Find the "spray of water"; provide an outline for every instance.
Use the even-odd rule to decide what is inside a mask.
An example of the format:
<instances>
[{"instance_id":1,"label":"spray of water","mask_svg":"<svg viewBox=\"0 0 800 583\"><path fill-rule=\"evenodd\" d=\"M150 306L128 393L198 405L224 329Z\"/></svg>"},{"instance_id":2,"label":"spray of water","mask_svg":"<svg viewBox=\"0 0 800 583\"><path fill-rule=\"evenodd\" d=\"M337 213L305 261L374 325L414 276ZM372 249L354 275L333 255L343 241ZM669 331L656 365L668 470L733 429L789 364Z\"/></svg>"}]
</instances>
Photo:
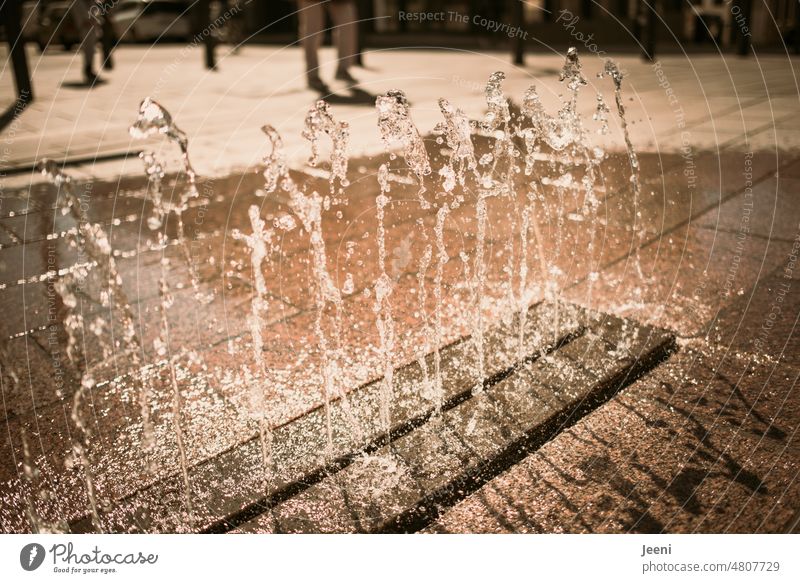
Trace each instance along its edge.
<instances>
[{"instance_id":1,"label":"spray of water","mask_svg":"<svg viewBox=\"0 0 800 583\"><path fill-rule=\"evenodd\" d=\"M179 245L183 252L195 298L204 303L211 301L214 296L203 294L200 290L200 277L194 260L193 260L183 217L184 213L189 207L190 201L199 197L197 186L197 175L190 161L188 137L174 122L168 111L157 102L148 97L141 102L137 118L128 130L132 138L143 139L153 135L163 135L176 144L180 149L184 172L187 178L187 187L181 191L178 204L170 205L170 210L175 216L177 220L177 234Z\"/></svg>"},{"instance_id":2,"label":"spray of water","mask_svg":"<svg viewBox=\"0 0 800 583\"><path fill-rule=\"evenodd\" d=\"M518 318L518 359L526 357L526 318L535 283L555 305L554 333L559 329L560 269L549 264L536 214L553 191L558 215L555 256L560 255L567 204L582 193L584 203L568 219L586 222L593 234L588 247L591 255L598 202L595 193L603 154L590 148L577 104L579 91L586 85L576 51L570 49L560 79L570 91L556 115L547 114L534 86L527 90L518 116L503 91L503 73L492 74L486 86L487 113L480 122L471 122L463 112L445 99L438 101L443 121L433 129L443 153L437 188L426 197L425 179L432 171L425 144L411 117L404 93L393 90L376 100L379 133L393 161L398 150L418 186L419 205L436 211L432 238L425 231L425 218L418 219L425 241L417 265L418 303L425 339L414 352L422 373L422 390L438 416L444 407L441 348L449 329L446 325L445 268L450 260L444 233L449 221L462 219L457 209L466 202L466 192L475 192L476 245L473 256L460 252L465 274L464 287L471 294L469 314L475 359L473 392L482 391L485 375L485 314L489 308L487 267L492 258L487 247L491 226L489 214L497 197L512 197L506 230L503 288L510 318ZM86 333L79 306L81 289L90 275L100 275L103 303L113 305L125 320L126 347L138 354L138 344L108 238L100 227L89 222L69 178L50 162L42 170L64 193L62 207L79 223L72 243L88 256L87 267L63 275L55 286L64 304L68 355L78 371L79 388L75 394L72 417L78 431L73 450L83 469L91 516L97 530L102 528L90 449L91 429L84 409L96 381L82 350ZM341 386L341 368L346 361L342 343L343 295L330 275L322 219L335 197L307 191L290 173L277 130L264 126L269 146L263 172L266 192L285 195L289 208L309 236L314 287L315 318L313 328L321 358L328 454L334 452L331 402L339 398L358 440L363 437ZM250 234L232 234L247 245L253 270L254 291L248 319L256 380L250 384L250 402L258 418L265 489L269 488L272 464L271 394L266 393L272 373L266 365L264 332L269 314L269 290L262 270L269 257L272 234L256 205L248 208ZM381 366L379 421L383 434L390 438L394 374L399 355L392 300L397 292L387 270L388 209L392 209L390 162L379 167L376 204L378 276L373 287ZM146 98L130 131L133 136L164 135L180 147L188 184L175 204L165 199L162 187L164 168L150 151L142 154L153 210L146 223L154 231L163 229L171 212L179 219L179 245L188 250L181 216L197 193L195 173L188 158L188 140L163 107ZM320 100L308 111L303 136L310 141L312 166L320 163L321 139L331 139L330 176L331 195L346 193L348 124L336 121L328 105ZM174 359L168 358L172 388L172 417L186 506L191 521L194 511L182 420L184 412ZM170 352L169 310L173 300L168 281L169 261L163 258L159 283L161 329L155 344L160 357ZM613 64L604 69L614 79L618 113L622 119L631 166L638 173L638 162L629 138L620 96L621 76ZM598 94L593 118L607 132L608 108ZM140 392L146 442L152 437L146 388ZM31 491L37 475L25 439L25 469ZM489 150L478 158L472 134L480 134L489 143ZM433 313L428 314L427 272L433 271ZM34 529L46 528L30 502L29 518ZM551 179L537 172L545 159L557 176ZM186 257L195 290L199 294L199 280L187 252ZM99 337L106 325L93 323L88 328ZM524 170L524 197L515 195ZM169 244L164 233L158 232L162 250ZM638 202L638 174L631 179ZM536 249L538 269L529 267ZM427 356L433 353L433 371L429 370ZM345 285L352 293L352 276Z\"/></svg>"},{"instance_id":3,"label":"spray of water","mask_svg":"<svg viewBox=\"0 0 800 583\"><path fill-rule=\"evenodd\" d=\"M309 160L310 165L315 166L319 163L319 144L321 136L325 133L332 141L330 186L332 195L335 189L337 179L341 190L350 185L347 176L348 161L347 154L349 135L349 124L343 121L339 122L335 120L330 110L328 103L320 99L309 111L305 120L305 126L302 136L311 142L311 156Z\"/></svg>"},{"instance_id":4,"label":"spray of water","mask_svg":"<svg viewBox=\"0 0 800 583\"><path fill-rule=\"evenodd\" d=\"M249 236L234 230L233 237L244 241L249 248L255 288L251 306L251 314L248 320L252 338L252 349L257 372L257 382L251 383L251 406L258 417L265 490L270 482L272 473L272 428L267 417L267 401L266 388L269 384L269 376L264 357L264 345L262 328L269 309L267 285L262 270L268 255L268 247L273 234L272 230L266 228L264 220L260 216L259 206L251 205L248 210L252 231Z\"/></svg>"},{"instance_id":5,"label":"spray of water","mask_svg":"<svg viewBox=\"0 0 800 583\"><path fill-rule=\"evenodd\" d=\"M315 298L316 316L314 328L323 362L323 392L325 408L327 443L327 454L331 455L333 451L333 434L331 414L331 401L335 398L341 399L347 416L354 430L360 435L359 426L351 412L347 399L340 387L337 379L341 358L341 328L342 300L341 293L330 275L327 264L327 255L322 227L322 215L323 199L316 191L309 195L304 193L290 176L283 152L282 140L278 132L271 126L266 126L262 128L270 144L270 150L263 160L266 192L274 192L269 188L273 186L287 194L289 207L309 235L312 254L312 269L316 282ZM336 316L332 321L333 341L325 328L325 312L329 305L334 305Z\"/></svg>"},{"instance_id":6,"label":"spray of water","mask_svg":"<svg viewBox=\"0 0 800 583\"><path fill-rule=\"evenodd\" d=\"M473 338L476 358L474 394L482 391L485 374L485 339L484 294L486 283L485 241L488 217L487 210L487 198L513 193L512 183L515 165L515 148L510 130L511 115L508 100L501 89L505 76L503 72L495 72L490 77L485 90L487 112L481 125L483 132L493 140L492 153L483 155L479 161L481 175L476 206L476 219L477 225L475 263L473 274L473 283L475 299ZM513 240L509 238L506 248L507 260L506 273L513 278ZM513 304L513 282L510 278L507 291ZM513 233L516 213L510 216L512 223L510 227Z\"/></svg>"},{"instance_id":7,"label":"spray of water","mask_svg":"<svg viewBox=\"0 0 800 583\"><path fill-rule=\"evenodd\" d=\"M409 104L404 92L397 90L392 90L376 98L376 105L379 131L385 146L390 152L390 159L395 160L394 148L399 147L408 167L416 177L420 187L418 193L419 203L424 210L430 208L430 204L424 195L427 190L424 184L425 177L431 173L431 166L424 142L417 128L410 115Z\"/></svg>"},{"instance_id":8,"label":"spray of water","mask_svg":"<svg viewBox=\"0 0 800 583\"><path fill-rule=\"evenodd\" d=\"M151 97L147 97L140 103L139 112L136 120L129 130L130 135L137 139L142 139L155 134L163 135L178 145L180 149L183 163L189 185L186 196L190 198L196 198L198 194L196 183L196 173L190 161L188 146L188 137L174 122L169 112Z\"/></svg>"},{"instance_id":9,"label":"spray of water","mask_svg":"<svg viewBox=\"0 0 800 583\"><path fill-rule=\"evenodd\" d=\"M449 260L444 237L446 220L452 209L458 208L465 199L463 194L453 194L457 184L466 188L469 179L473 179L476 183L481 183L472 137L472 124L462 110L453 106L448 100L441 98L438 103L444 120L434 128L434 134L438 135L437 144L446 146L450 151L439 173L443 178L442 187L447 198L437 211L434 233L437 252L437 267L434 282L434 380L433 384L434 402L434 413L438 415L443 405L444 391L441 369L441 345L444 336L443 325L443 281L444 267ZM477 264L483 265L483 237L479 236ZM477 350L482 353L482 331L478 326L477 334L481 336L477 344L481 347ZM476 305L481 301L477 300Z\"/></svg>"},{"instance_id":10,"label":"spray of water","mask_svg":"<svg viewBox=\"0 0 800 583\"><path fill-rule=\"evenodd\" d=\"M426 244L418 265L417 274L417 287L419 291L419 302L418 306L423 328L423 340L417 350L417 362L422 374L422 394L428 399L434 401L436 413L441 410L441 394L432 383L428 365L427 356L431 351L430 337L431 333L431 325L427 305L427 293L426 278L432 259L433 250L431 244Z\"/></svg>"},{"instance_id":11,"label":"spray of water","mask_svg":"<svg viewBox=\"0 0 800 583\"><path fill-rule=\"evenodd\" d=\"M375 285L375 303L374 308L377 318L377 325L380 341L380 350L383 363L383 378L381 382L380 403L380 420L388 442L390 436L391 423L390 411L393 389L394 359L395 331L390 298L393 286L393 282L386 272L386 253L384 220L385 208L390 201L388 194L390 192L389 173L387 166L383 163L378 170L378 180L380 187L380 192L376 199L377 232L379 275Z\"/></svg>"},{"instance_id":12,"label":"spray of water","mask_svg":"<svg viewBox=\"0 0 800 583\"><path fill-rule=\"evenodd\" d=\"M467 178L475 173L477 166L472 138L472 129L469 119L462 110L453 106L448 100L441 98L438 105L445 120L434 127L434 134L441 136L436 142L440 144L445 143L450 150L450 154L440 173L445 179L443 185L445 192L450 192L456 187L456 181L459 185L464 186Z\"/></svg>"},{"instance_id":13,"label":"spray of water","mask_svg":"<svg viewBox=\"0 0 800 583\"><path fill-rule=\"evenodd\" d=\"M69 242L96 272L100 287L100 301L120 317L123 331L123 341L134 372L138 373L141 368L141 345L136 333L134 315L122 286L122 279L118 271L108 236L100 225L91 223L84 208L84 202L76 192L71 178L67 175L51 160L43 160L40 165L41 173L63 193L61 214L70 214L77 224L77 228L70 237ZM83 467L92 520L96 530L101 528L94 477L88 449L91 433L83 411L84 400L96 383L91 372L87 369L85 356L82 352L84 324L78 298L85 286L89 271L88 267L67 274L53 285L66 311L64 326L68 337L67 356L78 368L79 387L74 396L72 418L79 431L73 448ZM143 428L142 447L148 470L153 470L151 455L154 445L154 433L150 416L150 391L148 382L140 377L139 401ZM98 317L89 329L100 339L106 323ZM106 357L110 356L112 349L106 345L103 351Z\"/></svg>"},{"instance_id":14,"label":"spray of water","mask_svg":"<svg viewBox=\"0 0 800 583\"><path fill-rule=\"evenodd\" d=\"M444 232L446 220L450 212L449 206L445 203L438 209L435 230L435 236L437 255L437 264L434 282L434 298L435 302L434 323L434 344L435 348L434 359L434 384L436 408L440 411L444 393L441 365L441 353L440 349L444 339L443 324L443 287L444 267L450 259L445 245Z\"/></svg>"},{"instance_id":15,"label":"spray of water","mask_svg":"<svg viewBox=\"0 0 800 583\"><path fill-rule=\"evenodd\" d=\"M641 265L640 248L645 234L644 230L638 228L638 221L642 218L639 206L641 202L640 171L638 157L631 140L622 97L622 83L624 75L615 62L607 58L602 74L608 75L613 80L616 107L626 146L631 172L630 181L632 186L633 196L634 216L632 228L636 234L637 240L635 251L635 264L640 280L645 280Z\"/></svg>"},{"instance_id":16,"label":"spray of water","mask_svg":"<svg viewBox=\"0 0 800 583\"><path fill-rule=\"evenodd\" d=\"M191 486L188 473L188 461L186 453L184 432L182 427L183 413L183 398L178 384L174 358L171 352L171 342L168 312L174 301L168 282L168 273L169 259L163 255L167 245L167 237L163 231L159 231L159 248L163 254L160 263L159 293L161 324L158 336L154 339L154 348L158 357L167 359L173 395L172 403L173 431L177 445L179 467L183 482L184 501L190 523L194 514L192 501ZM166 210L163 205L162 181L164 174L162 166L152 153L146 152L141 155L154 202L152 220L147 223L152 226L164 224Z\"/></svg>"}]
</instances>

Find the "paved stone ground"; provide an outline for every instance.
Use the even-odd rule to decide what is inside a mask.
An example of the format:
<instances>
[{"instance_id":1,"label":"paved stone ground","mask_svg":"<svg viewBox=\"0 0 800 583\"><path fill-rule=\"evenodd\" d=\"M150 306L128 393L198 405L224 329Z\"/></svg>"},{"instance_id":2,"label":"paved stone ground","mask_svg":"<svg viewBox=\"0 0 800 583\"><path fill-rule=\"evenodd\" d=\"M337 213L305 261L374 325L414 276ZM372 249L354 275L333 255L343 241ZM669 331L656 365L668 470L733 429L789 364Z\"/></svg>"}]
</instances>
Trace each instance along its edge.
<instances>
[{"instance_id":1,"label":"paved stone ground","mask_svg":"<svg viewBox=\"0 0 800 583\"><path fill-rule=\"evenodd\" d=\"M643 198L634 206L619 125L612 114L609 135L594 138L608 150L600 222L595 229L598 269L585 258L591 230L564 218L572 209L543 205L537 209L547 261L561 269L560 284L567 300L676 331L682 349L671 360L443 515L430 531L715 531L780 531L796 528L798 506L798 341L795 327L800 308L796 259L800 229L796 61L775 57L748 60L666 57L658 70L631 57L619 58L627 72L625 102L642 169ZM32 55L37 101L3 132L7 153L0 162L5 172L0 237L2 329L17 367L25 371L22 388L5 391L1 526L4 531L26 530L24 487L20 487L21 431L27 430L44 483L59 496L42 504L41 514L53 518L80 514L87 505L80 478L62 465L69 449L69 399L54 394L52 380L59 369L43 327L49 310L47 286L37 278L51 266L69 267L76 259L57 233L74 225L53 211L55 192L26 169L43 156L76 161L142 149L126 135L142 96L150 94L163 103L189 135L203 195L185 219L200 226L191 248L205 290L216 292L215 300L200 309L192 297L178 247L167 250L176 305L170 313L172 336L189 354L180 360L178 380L186 398L184 421L189 461L196 462L254 435L248 402L250 267L247 251L229 235L237 227L248 233L247 207L255 202L269 220L286 214L285 200L253 196L264 184L251 170L266 150L259 126L270 122L281 130L300 183L326 193L328 181L304 165L309 150L300 133L306 109L318 97L303 88L297 49L251 48L221 61L218 73L201 71L199 52L172 47L120 49L109 83L90 90L70 86L81 70L70 54ZM372 106L333 99L334 115L351 123L353 142L350 201L325 213L329 267L341 288L349 273L355 282L345 308L343 386L353 388L381 374L373 302L364 296L377 277L374 231L375 174L381 149ZM372 95L398 86L407 91L420 130L427 134L440 119L436 99L445 95L475 118L484 112L483 82L494 69L508 71L507 93L516 100L533 81L551 112L564 90L556 78L563 59L557 56L530 56L527 70L510 67L506 56L439 51L384 51L367 54L368 69L354 72ZM264 268L270 290L265 359L275 375L273 399L281 404L278 421L292 419L320 402L319 352L314 351L314 313L307 235L296 228L281 238L282 260ZM80 185L92 184L90 215L107 226L137 318L147 362L159 360L151 347L159 327L157 282L161 253L152 249L139 159L77 164L67 169ZM416 264L436 216L415 206L416 187L395 183L386 220L390 270L396 284L393 299L399 330L398 363L412 361L427 341L419 310L421 283L426 285L428 310L432 310L433 269L420 282ZM108 500L152 479L141 467L135 388L113 381L92 392L99 490ZM445 340L452 340L472 330L459 316L471 302L458 253L475 254L474 208L466 204L453 213L447 232ZM491 202L487 317L498 317L508 292L504 270L513 200ZM175 472L169 372L163 363L154 369L154 394L160 476ZM107 380L127 370L124 357L111 363L89 350ZM585 60L586 76L613 103L608 79L596 80L599 60ZM174 148L156 141L146 144L168 157L171 171L177 170ZM590 119L595 104L589 89L580 109ZM169 178L167 193L178 192L183 180ZM87 301L84 316L105 313ZM3 75L0 95L10 95L8 75ZM600 273L590 290L590 271ZM630 231L635 216L642 230ZM542 295L534 285L530 301Z\"/></svg>"}]
</instances>

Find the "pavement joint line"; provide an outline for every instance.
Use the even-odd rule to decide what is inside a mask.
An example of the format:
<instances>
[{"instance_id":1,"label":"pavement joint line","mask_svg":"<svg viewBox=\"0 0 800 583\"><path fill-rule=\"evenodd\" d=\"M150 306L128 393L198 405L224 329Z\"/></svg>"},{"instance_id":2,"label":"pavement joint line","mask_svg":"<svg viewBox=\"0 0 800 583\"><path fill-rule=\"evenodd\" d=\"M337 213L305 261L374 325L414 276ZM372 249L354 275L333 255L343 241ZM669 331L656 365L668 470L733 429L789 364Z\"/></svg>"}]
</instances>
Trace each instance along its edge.
<instances>
[{"instance_id":1,"label":"pavement joint line","mask_svg":"<svg viewBox=\"0 0 800 583\"><path fill-rule=\"evenodd\" d=\"M408 510L375 532L384 533L413 533L422 530L438 519L442 512L471 495L488 482L512 467L610 400L620 392L653 370L668 359L678 349L673 336L647 354L644 359L638 359L633 365L599 384L573 409L562 409L555 413L544 422L529 430L522 438L510 444L497 456L474 474L466 473L440 490L430 494L421 501L420 506Z\"/></svg>"},{"instance_id":2,"label":"pavement joint line","mask_svg":"<svg viewBox=\"0 0 800 583\"><path fill-rule=\"evenodd\" d=\"M375 452L378 458L394 458L410 476L404 485L393 484L378 500L371 503L370 516L358 512L360 491L348 492L349 485L360 480L346 468L305 490L284 509L283 503L261 506L263 512L270 512L278 532L319 532L321 523L337 523L337 532L407 533L420 531L436 519L444 509L451 507L596 409L665 360L677 349L674 335L661 330L644 327L637 330L650 330L638 341L638 349L621 359L605 347L606 365L573 375L581 366L572 347L589 343L589 348L598 348L586 333L564 347L568 379L558 386L551 384L554 372L550 359L560 359L559 350L527 367L516 367L514 376L494 384L485 391L457 405L416 432L403 436ZM594 313L595 326L611 325L611 337L599 336L606 343L614 344L615 333L622 335L629 321ZM341 493L352 519L326 515L330 510L327 500L332 492ZM252 528L246 522L241 530L247 531ZM299 507L301 516L299 522L296 514ZM314 517L310 522L303 514Z\"/></svg>"},{"instance_id":3,"label":"pavement joint line","mask_svg":"<svg viewBox=\"0 0 800 583\"><path fill-rule=\"evenodd\" d=\"M743 103L732 105L722 109L718 112L705 114L701 117L692 118L686 122L687 129L691 132L691 126L697 126L710 121L714 121L717 118L723 117L732 113L738 112L767 100L762 97L753 97ZM679 127L673 127L670 131L663 134L666 138L687 130ZM784 116L782 119L789 116Z\"/></svg>"},{"instance_id":4,"label":"pavement joint line","mask_svg":"<svg viewBox=\"0 0 800 583\"><path fill-rule=\"evenodd\" d=\"M743 144L749 146L749 142L750 138L767 131L772 128L777 128L779 123L796 117L796 114L788 114L776 119L774 119L761 125L750 131L745 130L745 131L719 144L719 148L722 150L726 150L734 146Z\"/></svg>"},{"instance_id":5,"label":"pavement joint line","mask_svg":"<svg viewBox=\"0 0 800 583\"><path fill-rule=\"evenodd\" d=\"M753 238L765 241L790 244L795 242L795 239L791 239L784 237L780 237L758 234L751 231L747 234ZM740 231L732 229L719 227L715 227L711 225L696 225L696 228L714 232L718 232L737 235Z\"/></svg>"},{"instance_id":6,"label":"pavement joint line","mask_svg":"<svg viewBox=\"0 0 800 583\"><path fill-rule=\"evenodd\" d=\"M357 450L333 461L329 467L324 468L319 472L305 477L289 487L285 493L281 492L254 502L235 514L214 523L202 531L206 533L221 533L228 532L263 513L267 510L314 485L328 476L347 468L360 453L372 454L386 444L386 436L379 436ZM432 418L432 411L427 411L391 429L390 442L393 442L422 426ZM472 386L445 400L441 411L445 412L468 400L472 392ZM488 388L508 377L519 364L515 364L483 380L483 388ZM555 344L551 344L544 348L545 354L549 354L581 335L583 330L573 333L568 333L560 337ZM378 384L382 381L382 377L361 385L353 391L356 392ZM533 362L540 357L541 352L536 352L523 359L522 363ZM468 344L471 339L467 337L459 339L444 348L449 348L459 344ZM415 366L414 362L405 366Z\"/></svg>"},{"instance_id":7,"label":"pavement joint line","mask_svg":"<svg viewBox=\"0 0 800 583\"><path fill-rule=\"evenodd\" d=\"M114 161L137 157L143 150L134 148L121 151L114 151L98 154L95 156L87 156L69 157L58 160L59 166L63 168L101 162ZM26 174L38 174L37 166L40 161L46 158L52 158L45 155L19 165L0 167L0 175L7 176Z\"/></svg>"}]
</instances>

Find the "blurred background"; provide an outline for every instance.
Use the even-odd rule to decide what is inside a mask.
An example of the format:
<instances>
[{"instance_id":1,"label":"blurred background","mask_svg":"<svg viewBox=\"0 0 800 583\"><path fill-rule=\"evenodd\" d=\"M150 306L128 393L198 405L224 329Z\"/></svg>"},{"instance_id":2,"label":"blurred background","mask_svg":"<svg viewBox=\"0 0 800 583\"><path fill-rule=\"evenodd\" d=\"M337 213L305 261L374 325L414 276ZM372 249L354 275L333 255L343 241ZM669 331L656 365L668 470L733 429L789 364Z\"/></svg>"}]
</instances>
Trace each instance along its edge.
<instances>
[{"instance_id":1,"label":"blurred background","mask_svg":"<svg viewBox=\"0 0 800 583\"><path fill-rule=\"evenodd\" d=\"M749 23L750 41L758 44L762 50L769 46L783 50L784 44L797 47L798 3L791 0L690 0L642 1L638 0L532 0L524 3L505 1L471 0L357 0L362 45L372 47L395 47L427 45L500 49L515 40L481 26L481 19L511 23L521 22L527 30L528 50L574 42L571 32L579 19L581 32L595 42L613 50L637 49L639 39L646 35L652 8L658 13L652 25L660 49L670 51L704 47L735 50L742 38L736 19L739 14ZM286 44L297 39L297 4L290 0L253 1L231 0L227 2L176 0L122 0L114 3L112 18L123 42L186 41L203 28L204 19L213 20L233 5L238 5L243 15L239 22L245 42ZM78 44L78 35L71 18L65 18L72 2L68 0L29 0L22 2L21 18L24 38L43 50L71 50ZM417 13L426 12L455 12L463 17L428 21L402 20L394 16L402 12ZM556 20L563 26L552 26Z\"/></svg>"}]
</instances>

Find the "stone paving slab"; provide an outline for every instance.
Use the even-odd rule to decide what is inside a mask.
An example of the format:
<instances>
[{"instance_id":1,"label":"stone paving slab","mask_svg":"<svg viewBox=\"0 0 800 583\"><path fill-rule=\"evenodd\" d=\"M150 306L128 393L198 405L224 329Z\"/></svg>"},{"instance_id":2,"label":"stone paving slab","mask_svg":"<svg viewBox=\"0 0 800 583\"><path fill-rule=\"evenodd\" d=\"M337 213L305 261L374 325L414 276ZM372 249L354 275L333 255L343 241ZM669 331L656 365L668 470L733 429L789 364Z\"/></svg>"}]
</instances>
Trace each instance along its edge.
<instances>
[{"instance_id":1,"label":"stone paving slab","mask_svg":"<svg viewBox=\"0 0 800 583\"><path fill-rule=\"evenodd\" d=\"M797 408L793 398L798 379L797 370L719 354L683 350L654 372L630 386L605 406L593 412L569 430L447 512L427 530L431 532L644 532L785 532L796 512L798 459Z\"/></svg>"},{"instance_id":2,"label":"stone paving slab","mask_svg":"<svg viewBox=\"0 0 800 583\"><path fill-rule=\"evenodd\" d=\"M352 399L335 401L331 408L335 449L324 459L326 448L325 409L320 407L297 419L275 429L273 439L273 470L268 475L269 485L265 493L259 439L255 438L220 454L192 468L190 478L195 485L192 494L198 509L193 528L208 531L228 530L259 514L271 500L288 496L308 482L318 480L326 468L348 463L353 452L374 447L384 438L378 423L378 399L380 380L356 390ZM133 529L168 531L184 529L181 490L176 478L171 478L139 491L120 501L107 517L109 529L113 531ZM393 435L406 433L424 422L433 408L421 388L422 375L418 363L413 363L397 371L392 409ZM463 401L478 381L472 375L473 349L469 339L463 339L441 350L446 407ZM518 329L498 327L487 332L486 343L493 348L487 353L486 370L488 380L506 374L518 359ZM533 307L526 321L526 345L523 352L532 360L555 347L534 333L551 318L548 306ZM580 310L564 306L562 310L562 326L556 339L556 343L565 342L582 330ZM86 519L73 523L75 532L85 530L90 526ZM433 354L427 357L427 369L433 370ZM225 483L235 484L234 488L224 488Z\"/></svg>"},{"instance_id":3,"label":"stone paving slab","mask_svg":"<svg viewBox=\"0 0 800 583\"><path fill-rule=\"evenodd\" d=\"M678 339L683 349L653 373L634 383L603 407L586 416L573 427L451 509L429 527L426 532L785 532L796 528L800 450L797 436L800 414L797 403L798 362L797 355L798 273L790 268L792 250L783 243L769 255L770 263L742 295L736 294L711 314L694 313L689 316L700 323L700 333Z\"/></svg>"},{"instance_id":4,"label":"stone paving slab","mask_svg":"<svg viewBox=\"0 0 800 583\"><path fill-rule=\"evenodd\" d=\"M666 332L644 328L633 343L624 348L622 340L631 332L623 329L631 324L618 319L600 316L589 323L588 332L566 344L550 355L518 367L510 375L405 435L271 509L265 509L267 514L239 527L242 532L259 532L270 529L280 532L415 532L431 522L446 508L465 498L478 487L552 438L668 356L674 348L673 338ZM601 354L582 362L591 362L590 369L575 364L574 355L584 355L598 344L597 337L616 347L616 353L603 346Z\"/></svg>"}]
</instances>

